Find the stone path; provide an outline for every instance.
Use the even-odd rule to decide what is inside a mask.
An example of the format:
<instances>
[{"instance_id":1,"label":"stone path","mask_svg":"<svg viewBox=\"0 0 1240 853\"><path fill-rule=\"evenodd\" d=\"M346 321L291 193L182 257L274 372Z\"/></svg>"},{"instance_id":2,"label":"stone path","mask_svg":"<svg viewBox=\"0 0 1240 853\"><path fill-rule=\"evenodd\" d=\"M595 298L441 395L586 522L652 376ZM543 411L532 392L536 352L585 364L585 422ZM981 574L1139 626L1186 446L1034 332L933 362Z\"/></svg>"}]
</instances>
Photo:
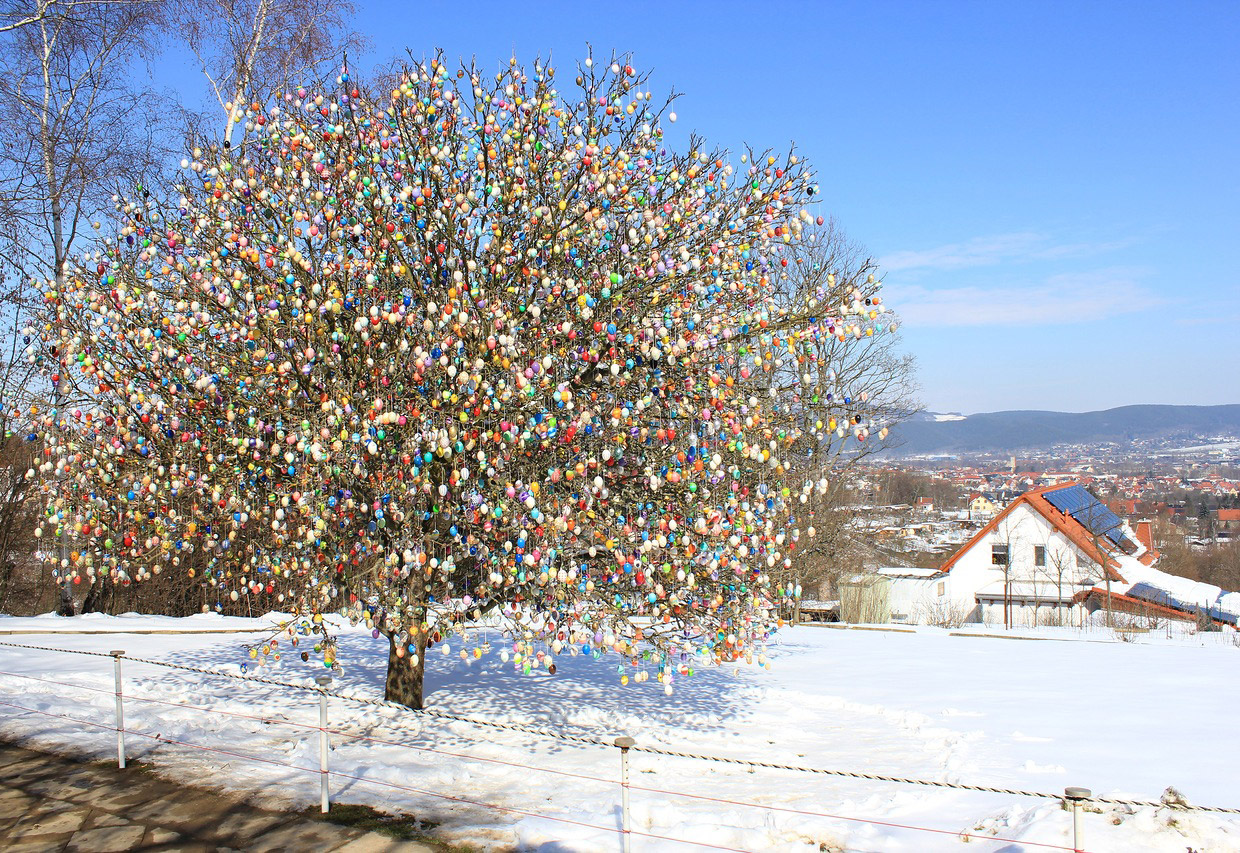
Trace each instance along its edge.
<instances>
[{"instance_id":1,"label":"stone path","mask_svg":"<svg viewBox=\"0 0 1240 853\"><path fill-rule=\"evenodd\" d=\"M302 815L266 810L216 792L185 786L156 777L138 766L122 770L99 762L83 763L63 756L0 742L0 845L6 853L42 853L46 851L105 853L128 851L255 851L338 851L348 853L432 853L437 849L425 844L396 840L384 835L309 819Z\"/></svg>"}]
</instances>

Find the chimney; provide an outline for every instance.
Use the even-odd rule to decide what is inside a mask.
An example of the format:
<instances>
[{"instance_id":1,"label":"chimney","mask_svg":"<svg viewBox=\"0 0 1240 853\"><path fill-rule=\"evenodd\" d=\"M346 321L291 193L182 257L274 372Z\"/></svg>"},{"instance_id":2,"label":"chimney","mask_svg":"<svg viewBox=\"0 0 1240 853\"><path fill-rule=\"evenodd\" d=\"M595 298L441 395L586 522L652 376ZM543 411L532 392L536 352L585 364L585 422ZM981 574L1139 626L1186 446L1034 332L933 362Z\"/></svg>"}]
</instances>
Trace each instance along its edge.
<instances>
[{"instance_id":1,"label":"chimney","mask_svg":"<svg viewBox=\"0 0 1240 853\"><path fill-rule=\"evenodd\" d=\"M1141 520L1137 522L1135 533L1137 538L1145 547L1148 552L1154 549L1153 543L1152 524L1150 520Z\"/></svg>"}]
</instances>

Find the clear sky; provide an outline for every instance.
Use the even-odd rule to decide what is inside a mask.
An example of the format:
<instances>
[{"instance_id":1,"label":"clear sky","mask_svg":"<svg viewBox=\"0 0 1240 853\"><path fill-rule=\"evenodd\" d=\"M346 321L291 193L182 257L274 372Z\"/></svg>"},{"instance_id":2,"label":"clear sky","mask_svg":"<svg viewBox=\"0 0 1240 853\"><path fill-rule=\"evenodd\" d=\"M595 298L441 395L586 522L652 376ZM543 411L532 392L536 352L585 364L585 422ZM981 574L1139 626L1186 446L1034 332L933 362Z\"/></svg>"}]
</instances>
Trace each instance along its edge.
<instances>
[{"instance_id":1,"label":"clear sky","mask_svg":"<svg viewBox=\"0 0 1240 853\"><path fill-rule=\"evenodd\" d=\"M825 198L823 209L882 261L888 301L902 313L904 344L919 357L921 400L932 411L976 412L1009 409L1090 410L1135 403L1240 403L1240 2L833 2L421 3L408 0L359 0L357 26L371 41L370 62L411 49L417 57L441 46L451 58L474 55L487 64L553 53L554 65L572 66L590 42L597 52L630 51L635 65L655 71L651 91L681 90L676 134L697 130L714 144L782 146L793 140L816 166Z\"/></svg>"}]
</instances>

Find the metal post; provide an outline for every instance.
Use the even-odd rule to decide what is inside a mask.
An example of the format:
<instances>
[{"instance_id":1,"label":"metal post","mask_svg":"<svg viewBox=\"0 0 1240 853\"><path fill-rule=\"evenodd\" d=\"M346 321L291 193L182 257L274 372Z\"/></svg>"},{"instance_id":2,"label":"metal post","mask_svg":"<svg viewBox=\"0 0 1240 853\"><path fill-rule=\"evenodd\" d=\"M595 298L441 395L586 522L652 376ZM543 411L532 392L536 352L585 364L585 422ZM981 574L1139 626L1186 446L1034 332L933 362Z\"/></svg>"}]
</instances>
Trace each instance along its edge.
<instances>
[{"instance_id":1,"label":"metal post","mask_svg":"<svg viewBox=\"0 0 1240 853\"><path fill-rule=\"evenodd\" d=\"M1077 853L1084 853L1083 844L1082 815L1081 802L1092 798L1092 792L1089 788L1077 787L1067 787L1064 794L1065 800L1071 804L1073 815L1073 850Z\"/></svg>"},{"instance_id":2,"label":"metal post","mask_svg":"<svg viewBox=\"0 0 1240 853\"><path fill-rule=\"evenodd\" d=\"M627 735L615 738L614 745L621 750L621 776L622 798L622 845L623 853L630 853L631 848L630 805L630 799L628 769L628 752L635 744L635 740Z\"/></svg>"},{"instance_id":3,"label":"metal post","mask_svg":"<svg viewBox=\"0 0 1240 853\"><path fill-rule=\"evenodd\" d=\"M115 708L117 739L117 753L118 767L122 769L126 768L126 755L124 735L124 725L122 699L122 676L121 659L124 654L124 650L112 650L110 653L114 659Z\"/></svg>"},{"instance_id":4,"label":"metal post","mask_svg":"<svg viewBox=\"0 0 1240 853\"><path fill-rule=\"evenodd\" d=\"M332 676L326 675L317 676L316 681L320 688L320 742L321 786L321 812L326 815L330 810L329 794L329 741L327 729L328 719L328 697L326 691L332 680Z\"/></svg>"}]
</instances>

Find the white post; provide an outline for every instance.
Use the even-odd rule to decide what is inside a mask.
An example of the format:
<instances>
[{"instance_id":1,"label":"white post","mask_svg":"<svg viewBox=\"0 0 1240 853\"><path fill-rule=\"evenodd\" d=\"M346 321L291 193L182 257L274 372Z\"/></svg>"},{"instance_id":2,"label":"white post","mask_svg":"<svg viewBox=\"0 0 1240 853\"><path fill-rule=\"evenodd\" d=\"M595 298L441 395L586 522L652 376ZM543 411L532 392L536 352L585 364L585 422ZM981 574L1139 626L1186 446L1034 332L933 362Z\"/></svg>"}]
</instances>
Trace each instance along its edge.
<instances>
[{"instance_id":1,"label":"white post","mask_svg":"<svg viewBox=\"0 0 1240 853\"><path fill-rule=\"evenodd\" d=\"M114 659L115 707L117 739L117 753L118 767L123 770L126 766L126 760L122 698L122 676L121 659L124 654L124 650L112 650L110 653Z\"/></svg>"},{"instance_id":2,"label":"white post","mask_svg":"<svg viewBox=\"0 0 1240 853\"><path fill-rule=\"evenodd\" d=\"M1071 804L1073 815L1073 850L1077 853L1084 853L1083 846L1083 835L1081 802L1092 797L1091 789L1080 787L1066 787L1064 797Z\"/></svg>"},{"instance_id":3,"label":"white post","mask_svg":"<svg viewBox=\"0 0 1240 853\"><path fill-rule=\"evenodd\" d=\"M326 691L332 680L331 676L327 675L317 676L316 681L320 688L320 742L321 786L321 812L326 815L330 810L329 794L329 742L327 729L328 719L327 703L328 699Z\"/></svg>"},{"instance_id":4,"label":"white post","mask_svg":"<svg viewBox=\"0 0 1240 853\"><path fill-rule=\"evenodd\" d=\"M621 776L622 798L622 847L623 853L630 853L631 848L630 805L630 798L628 772L628 750L635 745L635 740L627 735L615 738L614 745L621 750Z\"/></svg>"}]
</instances>

